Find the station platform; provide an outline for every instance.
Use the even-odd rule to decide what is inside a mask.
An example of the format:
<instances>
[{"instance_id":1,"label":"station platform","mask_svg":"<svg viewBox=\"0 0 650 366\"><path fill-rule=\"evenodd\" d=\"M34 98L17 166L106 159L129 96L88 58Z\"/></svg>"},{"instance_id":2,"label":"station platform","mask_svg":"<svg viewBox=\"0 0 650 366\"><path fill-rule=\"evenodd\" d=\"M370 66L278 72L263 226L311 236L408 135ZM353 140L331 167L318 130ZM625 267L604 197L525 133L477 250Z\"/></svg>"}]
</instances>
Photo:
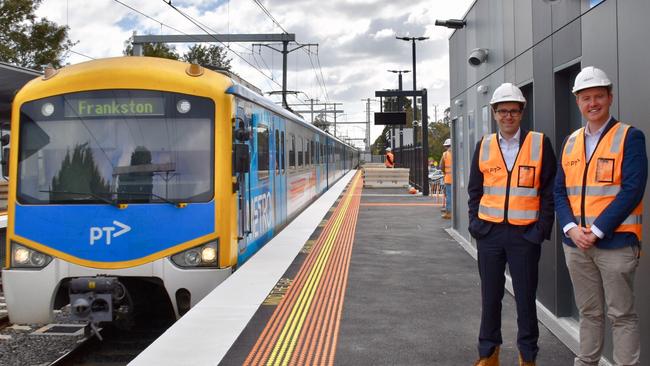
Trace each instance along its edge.
<instances>
[{"instance_id":1,"label":"station platform","mask_svg":"<svg viewBox=\"0 0 650 366\"><path fill-rule=\"evenodd\" d=\"M132 365L395 365L472 365L477 355L476 346L480 317L480 286L476 262L445 230L451 223L441 218L440 205L430 198L408 194L405 189L364 189L361 174L349 175L347 185L290 264L260 302L227 309L224 305L211 307L198 305L134 361ZM573 353L540 323L538 365L567 365L573 362ZM517 365L515 304L513 297L506 293L503 304L503 343L501 353L501 365ZM242 312L253 314L240 327L235 337L232 333L233 321ZM221 323L214 323L214 314L197 315L206 310L229 312ZM247 289L241 286L230 290L234 303ZM224 303L228 294L222 289L219 298Z\"/></svg>"}]
</instances>

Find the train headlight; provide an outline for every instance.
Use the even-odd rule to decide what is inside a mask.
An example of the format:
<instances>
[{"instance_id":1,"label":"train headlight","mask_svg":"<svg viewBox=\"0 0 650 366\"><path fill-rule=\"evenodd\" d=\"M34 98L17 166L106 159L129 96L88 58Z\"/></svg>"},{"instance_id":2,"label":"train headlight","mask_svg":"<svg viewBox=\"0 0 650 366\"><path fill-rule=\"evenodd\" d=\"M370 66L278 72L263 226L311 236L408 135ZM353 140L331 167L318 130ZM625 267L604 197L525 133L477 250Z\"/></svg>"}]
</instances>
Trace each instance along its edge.
<instances>
[{"instance_id":1,"label":"train headlight","mask_svg":"<svg viewBox=\"0 0 650 366\"><path fill-rule=\"evenodd\" d=\"M182 114L188 113L191 109L191 103L187 100L183 99L177 102L177 111Z\"/></svg>"},{"instance_id":2,"label":"train headlight","mask_svg":"<svg viewBox=\"0 0 650 366\"><path fill-rule=\"evenodd\" d=\"M188 268L216 268L218 265L218 240L201 245L197 247L191 248L171 256L171 261L179 267Z\"/></svg>"},{"instance_id":3,"label":"train headlight","mask_svg":"<svg viewBox=\"0 0 650 366\"><path fill-rule=\"evenodd\" d=\"M206 263L212 263L216 261L217 257L217 249L208 245L201 250L201 260Z\"/></svg>"},{"instance_id":4,"label":"train headlight","mask_svg":"<svg viewBox=\"0 0 650 366\"><path fill-rule=\"evenodd\" d=\"M54 106L53 104L48 102L48 103L43 104L41 108L41 112L43 115L43 116L47 117L51 116L54 112Z\"/></svg>"},{"instance_id":5,"label":"train headlight","mask_svg":"<svg viewBox=\"0 0 650 366\"><path fill-rule=\"evenodd\" d=\"M13 242L11 244L11 266L21 268L42 268L51 262L53 258L51 256Z\"/></svg>"},{"instance_id":6,"label":"train headlight","mask_svg":"<svg viewBox=\"0 0 650 366\"><path fill-rule=\"evenodd\" d=\"M184 253L184 258L186 263L191 266L196 266L200 265L201 261L201 257L197 250L189 250Z\"/></svg>"}]
</instances>

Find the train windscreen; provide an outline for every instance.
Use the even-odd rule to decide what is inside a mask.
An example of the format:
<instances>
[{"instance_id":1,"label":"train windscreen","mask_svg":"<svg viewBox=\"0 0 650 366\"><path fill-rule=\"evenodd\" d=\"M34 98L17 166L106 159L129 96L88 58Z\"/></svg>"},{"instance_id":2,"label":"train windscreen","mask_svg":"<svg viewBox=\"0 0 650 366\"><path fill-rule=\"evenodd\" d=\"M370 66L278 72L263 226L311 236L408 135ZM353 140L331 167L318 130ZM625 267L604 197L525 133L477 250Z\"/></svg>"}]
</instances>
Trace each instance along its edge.
<instances>
[{"instance_id":1,"label":"train windscreen","mask_svg":"<svg viewBox=\"0 0 650 366\"><path fill-rule=\"evenodd\" d=\"M139 90L102 90L67 94L44 98L23 104L20 110L20 126L17 200L22 204L60 204L64 203L83 204L110 203L206 202L212 199L214 191L214 127L215 105L211 99L177 93Z\"/></svg>"}]
</instances>

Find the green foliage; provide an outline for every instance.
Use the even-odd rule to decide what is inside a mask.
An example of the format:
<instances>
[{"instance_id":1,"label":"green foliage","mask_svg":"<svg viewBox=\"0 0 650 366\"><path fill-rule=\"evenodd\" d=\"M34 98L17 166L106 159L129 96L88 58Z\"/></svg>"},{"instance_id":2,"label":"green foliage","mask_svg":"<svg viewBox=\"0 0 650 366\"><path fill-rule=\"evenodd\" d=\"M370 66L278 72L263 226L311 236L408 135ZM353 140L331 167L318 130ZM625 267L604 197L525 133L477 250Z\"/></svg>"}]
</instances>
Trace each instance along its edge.
<instances>
[{"instance_id":1,"label":"green foliage","mask_svg":"<svg viewBox=\"0 0 650 366\"><path fill-rule=\"evenodd\" d=\"M109 186L101 175L95 163L92 151L87 143L75 145L72 154L68 150L57 175L52 178L52 183L50 196L50 200L55 201L72 199L80 196L61 193L53 193L63 191L100 193L109 191Z\"/></svg>"},{"instance_id":2,"label":"green foliage","mask_svg":"<svg viewBox=\"0 0 650 366\"><path fill-rule=\"evenodd\" d=\"M142 45L143 47L143 56L156 57L177 60L181 59L176 51L174 46L170 46L166 44L162 43L146 43ZM133 56L133 44L132 46L133 37L131 37L124 42L125 48L122 54L129 56Z\"/></svg>"},{"instance_id":3,"label":"green foliage","mask_svg":"<svg viewBox=\"0 0 650 366\"><path fill-rule=\"evenodd\" d=\"M47 64L51 64L55 67L60 67L69 50L76 44L68 39L68 27L59 25L44 18L36 19L35 11L43 0L1 0L0 5L0 61L34 69L40 70Z\"/></svg>"},{"instance_id":4,"label":"green foliage","mask_svg":"<svg viewBox=\"0 0 650 366\"><path fill-rule=\"evenodd\" d=\"M446 139L450 137L450 128L448 124L443 122L435 122L429 124L429 134L428 138L429 146L429 157L432 157L434 161L440 161L440 159L444 150L443 144Z\"/></svg>"},{"instance_id":5,"label":"green foliage","mask_svg":"<svg viewBox=\"0 0 650 366\"><path fill-rule=\"evenodd\" d=\"M182 60L189 62L194 62L199 64L205 66L227 70L231 70L231 64L230 66L231 59L227 58L227 54L225 49L217 45L203 46L204 45L195 44L189 48L189 50L182 56Z\"/></svg>"},{"instance_id":6,"label":"green foliage","mask_svg":"<svg viewBox=\"0 0 650 366\"><path fill-rule=\"evenodd\" d=\"M319 114L318 116L314 117L314 120L313 125L318 128L324 131L325 132L329 132L329 124L325 119L323 115L324 114Z\"/></svg>"},{"instance_id":7,"label":"green foliage","mask_svg":"<svg viewBox=\"0 0 650 366\"><path fill-rule=\"evenodd\" d=\"M380 155L384 154L385 150L385 148L390 146L389 142L386 138L387 132L393 127L389 126L385 126L381 134L377 137L375 141L371 146L371 151L373 155Z\"/></svg>"}]
</instances>

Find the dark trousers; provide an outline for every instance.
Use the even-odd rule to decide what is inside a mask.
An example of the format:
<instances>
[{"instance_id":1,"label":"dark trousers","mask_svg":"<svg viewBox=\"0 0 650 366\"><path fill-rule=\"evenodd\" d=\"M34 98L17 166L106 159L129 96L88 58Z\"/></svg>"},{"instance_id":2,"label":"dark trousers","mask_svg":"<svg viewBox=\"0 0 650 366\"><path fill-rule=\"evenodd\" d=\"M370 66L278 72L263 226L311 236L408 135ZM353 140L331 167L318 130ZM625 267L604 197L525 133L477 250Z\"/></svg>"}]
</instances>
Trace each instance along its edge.
<instances>
[{"instance_id":1,"label":"dark trousers","mask_svg":"<svg viewBox=\"0 0 650 366\"><path fill-rule=\"evenodd\" d=\"M538 264L542 247L523 238L523 227L514 226L505 224L495 224L485 237L477 240L478 254L478 265L481 282L482 309L478 348L480 357L489 357L497 346L502 344L501 321L502 300L504 295L505 273L505 267L507 262L514 289L517 311L517 322L518 326L517 345L524 361L534 361L539 349L537 343L539 335L538 322L536 311L536 292L538 280Z\"/></svg>"}]
</instances>

